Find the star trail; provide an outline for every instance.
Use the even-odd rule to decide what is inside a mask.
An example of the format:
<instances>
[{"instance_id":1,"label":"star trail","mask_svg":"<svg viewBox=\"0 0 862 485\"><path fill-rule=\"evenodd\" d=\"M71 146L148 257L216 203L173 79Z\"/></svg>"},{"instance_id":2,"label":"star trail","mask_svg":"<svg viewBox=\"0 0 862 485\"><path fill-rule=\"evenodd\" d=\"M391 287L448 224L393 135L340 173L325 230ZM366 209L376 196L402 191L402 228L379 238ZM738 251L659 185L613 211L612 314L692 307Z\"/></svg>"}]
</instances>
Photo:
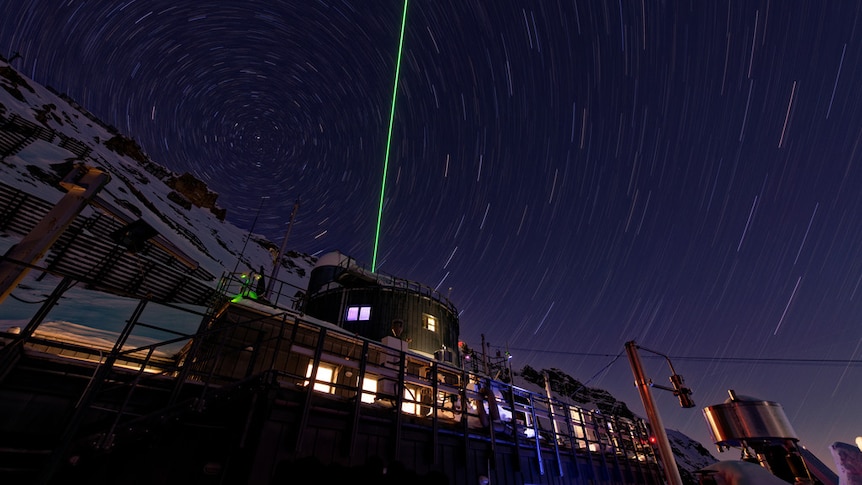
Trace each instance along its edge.
<instances>
[{"instance_id":1,"label":"star trail","mask_svg":"<svg viewBox=\"0 0 862 485\"><path fill-rule=\"evenodd\" d=\"M606 366L630 339L671 356L700 407L723 402L727 389L781 403L804 445L828 462L827 445L861 435L859 405L862 400L862 165L862 5L856 2L600 2L577 0L411 0L407 17L380 237L378 270L439 287L461 310L462 339L476 346L482 333L495 347L514 347L513 366L557 367L584 381ZM153 160L177 172L189 171L208 183L233 222L248 229L266 196L255 230L279 242L296 198L303 198L289 246L312 254L336 249L371 264L403 4L402 0L126 1L29 0L0 2L0 52L25 74L64 93L138 142ZM711 444L700 410L679 409L672 394L657 395L666 425ZM629 367L622 358L592 381L642 412ZM644 359L651 378L665 385L669 373L660 360Z\"/></svg>"}]
</instances>

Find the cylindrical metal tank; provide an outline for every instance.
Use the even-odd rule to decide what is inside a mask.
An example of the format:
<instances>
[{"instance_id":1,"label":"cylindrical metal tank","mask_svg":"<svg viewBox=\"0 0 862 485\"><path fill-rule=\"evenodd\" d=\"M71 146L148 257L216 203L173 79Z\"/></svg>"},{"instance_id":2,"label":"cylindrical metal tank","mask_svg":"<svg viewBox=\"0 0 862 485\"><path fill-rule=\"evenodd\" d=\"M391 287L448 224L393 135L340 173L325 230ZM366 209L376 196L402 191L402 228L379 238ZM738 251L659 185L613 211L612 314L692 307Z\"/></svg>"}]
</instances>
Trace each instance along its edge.
<instances>
[{"instance_id":1,"label":"cylindrical metal tank","mask_svg":"<svg viewBox=\"0 0 862 485\"><path fill-rule=\"evenodd\" d=\"M797 436L785 414L781 405L775 402L761 400L749 397L739 397L729 390L731 397L722 404L709 406L703 409L704 416L707 422L715 444L720 446L739 447L742 443L763 442L781 442L787 440L799 441Z\"/></svg>"}]
</instances>

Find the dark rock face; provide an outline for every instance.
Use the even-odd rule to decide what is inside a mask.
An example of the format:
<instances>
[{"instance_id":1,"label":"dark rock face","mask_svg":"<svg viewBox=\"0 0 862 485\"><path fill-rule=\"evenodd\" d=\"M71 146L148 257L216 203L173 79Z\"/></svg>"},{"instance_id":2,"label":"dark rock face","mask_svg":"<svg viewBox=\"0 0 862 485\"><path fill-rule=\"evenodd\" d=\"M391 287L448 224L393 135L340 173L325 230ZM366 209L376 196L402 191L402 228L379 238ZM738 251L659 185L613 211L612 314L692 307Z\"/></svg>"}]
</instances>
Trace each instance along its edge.
<instances>
[{"instance_id":1,"label":"dark rock face","mask_svg":"<svg viewBox=\"0 0 862 485\"><path fill-rule=\"evenodd\" d=\"M9 66L0 66L0 76L3 80L0 84L0 86L18 100L23 102L26 101L19 88L27 89L29 92L34 93L34 90L19 73Z\"/></svg>"},{"instance_id":2,"label":"dark rock face","mask_svg":"<svg viewBox=\"0 0 862 485\"><path fill-rule=\"evenodd\" d=\"M127 156L141 163L148 163L149 160L142 150L140 146L133 140L120 135L116 135L104 143L105 146L116 153Z\"/></svg>"},{"instance_id":3,"label":"dark rock face","mask_svg":"<svg viewBox=\"0 0 862 485\"><path fill-rule=\"evenodd\" d=\"M190 210L193 204L186 198L182 195L175 191L171 191L168 195L168 199L173 202L186 209L186 210Z\"/></svg>"},{"instance_id":4,"label":"dark rock face","mask_svg":"<svg viewBox=\"0 0 862 485\"><path fill-rule=\"evenodd\" d=\"M192 204L198 207L209 209L219 220L223 220L226 214L226 210L216 206L216 202L218 194L209 190L206 184L187 172L178 177L172 177L167 181L167 185L175 191L180 194Z\"/></svg>"}]
</instances>

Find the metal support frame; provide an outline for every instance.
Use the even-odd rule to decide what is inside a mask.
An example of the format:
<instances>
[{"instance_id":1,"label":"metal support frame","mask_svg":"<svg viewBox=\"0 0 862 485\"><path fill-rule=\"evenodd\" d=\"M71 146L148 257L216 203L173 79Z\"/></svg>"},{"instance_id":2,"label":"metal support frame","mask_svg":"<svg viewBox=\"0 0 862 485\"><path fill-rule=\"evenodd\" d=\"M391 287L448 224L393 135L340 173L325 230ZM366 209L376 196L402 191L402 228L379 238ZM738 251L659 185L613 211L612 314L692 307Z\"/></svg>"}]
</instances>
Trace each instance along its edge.
<instances>
[{"instance_id":1,"label":"metal support frame","mask_svg":"<svg viewBox=\"0 0 862 485\"><path fill-rule=\"evenodd\" d=\"M99 448L106 450L112 446L116 429L130 402L133 394L138 385L155 350L154 346L149 349L145 359L131 384L124 400L121 406L117 411L117 415L113 421L108 431L102 437L98 444Z\"/></svg>"},{"instance_id":2,"label":"metal support frame","mask_svg":"<svg viewBox=\"0 0 862 485\"><path fill-rule=\"evenodd\" d=\"M64 277L52 292L14 341L0 351L0 381L2 381L18 360L25 344L44 320L66 291L74 285L73 280L69 277Z\"/></svg>"},{"instance_id":3,"label":"metal support frame","mask_svg":"<svg viewBox=\"0 0 862 485\"><path fill-rule=\"evenodd\" d=\"M230 304L225 301L220 305L217 303L212 306L204 317L201 322L192 339L189 351L186 355L185 359L177 377L175 385L168 402L168 406L175 404L192 370L193 365L198 355L203 336L206 332L208 327L212 325L226 311Z\"/></svg>"},{"instance_id":4,"label":"metal support frame","mask_svg":"<svg viewBox=\"0 0 862 485\"><path fill-rule=\"evenodd\" d=\"M521 466L520 459L520 448L518 428L515 412L516 408L514 387L513 383L513 379L510 379L509 386L509 398L508 400L512 415L511 419L512 437L514 445L515 463L515 471L520 471ZM513 375L510 371L510 376L514 376Z\"/></svg>"},{"instance_id":5,"label":"metal support frame","mask_svg":"<svg viewBox=\"0 0 862 485\"><path fill-rule=\"evenodd\" d=\"M534 441L539 467L540 475L544 476L545 472L540 443L539 425L535 410L535 403L533 394L530 394L529 399L530 410L534 432Z\"/></svg>"},{"instance_id":6,"label":"metal support frame","mask_svg":"<svg viewBox=\"0 0 862 485\"><path fill-rule=\"evenodd\" d=\"M113 367L134 327L144 310L149 300L145 298L140 300L133 313L122 330L104 364L98 367L91 381L91 385L86 388L62 435L59 445L53 451L48 466L43 469L38 483L43 484L49 483L55 471L62 461L96 395L100 390Z\"/></svg>"},{"instance_id":7,"label":"metal support frame","mask_svg":"<svg viewBox=\"0 0 862 485\"><path fill-rule=\"evenodd\" d=\"M555 419L555 415L553 403L553 396L551 391L550 378L547 371L543 371L543 375L545 383L545 389L548 402L548 410L554 435L554 446L555 454L558 466L559 475L562 479L564 475L559 448L558 436L559 432L558 425Z\"/></svg>"},{"instance_id":8,"label":"metal support frame","mask_svg":"<svg viewBox=\"0 0 862 485\"><path fill-rule=\"evenodd\" d=\"M496 400L494 396L490 378L485 378L485 381L483 385L487 394L482 396L489 406L487 420L488 418L488 427L490 446L489 467L495 469L496 469L496 460L497 448L494 425L495 425L495 420L493 416L498 416L499 412L497 409L491 409L492 405L496 406ZM483 411L484 403L479 403Z\"/></svg>"},{"instance_id":9,"label":"metal support frame","mask_svg":"<svg viewBox=\"0 0 862 485\"><path fill-rule=\"evenodd\" d=\"M364 383L367 366L369 343L365 340L362 347L359 366L357 384L357 394L355 399L351 426L348 456L353 456L357 439L361 416L362 398L364 390Z\"/></svg>"},{"instance_id":10,"label":"metal support frame","mask_svg":"<svg viewBox=\"0 0 862 485\"><path fill-rule=\"evenodd\" d=\"M438 367L436 362L432 362L431 365L432 395L432 445L433 449L432 454L432 462L435 466L439 464L439 428L438 405Z\"/></svg>"},{"instance_id":11,"label":"metal support frame","mask_svg":"<svg viewBox=\"0 0 862 485\"><path fill-rule=\"evenodd\" d=\"M269 370L271 371L275 369L283 338L284 334L284 328L286 324L287 318L287 314L283 312L282 317L281 325L279 327L279 331L277 339L275 345L272 358L270 363Z\"/></svg>"},{"instance_id":12,"label":"metal support frame","mask_svg":"<svg viewBox=\"0 0 862 485\"><path fill-rule=\"evenodd\" d=\"M467 399L467 386L469 383L467 371L466 367L462 367L460 392L461 414L461 419L462 435L464 439L464 459L465 467L469 462L469 424L468 422L469 406Z\"/></svg>"},{"instance_id":13,"label":"metal support frame","mask_svg":"<svg viewBox=\"0 0 862 485\"><path fill-rule=\"evenodd\" d=\"M560 454L558 438L558 426L554 418L555 415L553 405L551 400L549 398L548 403L549 417L551 421L554 434L554 449L558 467L559 477L564 477L563 467Z\"/></svg>"},{"instance_id":14,"label":"metal support frame","mask_svg":"<svg viewBox=\"0 0 862 485\"><path fill-rule=\"evenodd\" d=\"M299 452L301 448L302 440L309 416L312 398L314 391L314 386L317 380L317 373L318 371L324 344L327 332L326 328L321 327L318 336L318 340L313 359L311 375L308 382L302 409L301 417L298 424L297 435L294 446L294 451Z\"/></svg>"},{"instance_id":15,"label":"metal support frame","mask_svg":"<svg viewBox=\"0 0 862 485\"><path fill-rule=\"evenodd\" d=\"M393 456L396 461L400 458L403 419L402 406L404 399L406 364L406 354L403 350L399 350L399 369L396 390L397 390L395 412L396 412L395 427L394 451Z\"/></svg>"}]
</instances>

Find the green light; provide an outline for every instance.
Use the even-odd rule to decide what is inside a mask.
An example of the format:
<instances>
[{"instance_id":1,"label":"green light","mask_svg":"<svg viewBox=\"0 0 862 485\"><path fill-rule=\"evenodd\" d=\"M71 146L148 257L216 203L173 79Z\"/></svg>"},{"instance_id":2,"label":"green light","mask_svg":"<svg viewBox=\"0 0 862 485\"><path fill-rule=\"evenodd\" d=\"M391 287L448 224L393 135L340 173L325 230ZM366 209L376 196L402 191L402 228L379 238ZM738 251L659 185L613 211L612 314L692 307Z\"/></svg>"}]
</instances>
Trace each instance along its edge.
<instances>
[{"instance_id":1,"label":"green light","mask_svg":"<svg viewBox=\"0 0 862 485\"><path fill-rule=\"evenodd\" d=\"M372 272L376 272L377 257L379 242L379 238L384 200L386 180L388 169L390 151L394 121L397 90L400 72L400 66L403 47L403 42L405 29L408 0L405 0L403 9L402 20L395 76L387 141L384 164L380 195L377 221L374 244L372 263Z\"/></svg>"},{"instance_id":2,"label":"green light","mask_svg":"<svg viewBox=\"0 0 862 485\"><path fill-rule=\"evenodd\" d=\"M233 297L230 301L234 303L241 301L245 298L249 298L254 300L258 300L258 295L256 291L251 290L251 285L252 281L245 273L240 276L241 282L240 292ZM259 280L261 275L256 275L254 279Z\"/></svg>"}]
</instances>

